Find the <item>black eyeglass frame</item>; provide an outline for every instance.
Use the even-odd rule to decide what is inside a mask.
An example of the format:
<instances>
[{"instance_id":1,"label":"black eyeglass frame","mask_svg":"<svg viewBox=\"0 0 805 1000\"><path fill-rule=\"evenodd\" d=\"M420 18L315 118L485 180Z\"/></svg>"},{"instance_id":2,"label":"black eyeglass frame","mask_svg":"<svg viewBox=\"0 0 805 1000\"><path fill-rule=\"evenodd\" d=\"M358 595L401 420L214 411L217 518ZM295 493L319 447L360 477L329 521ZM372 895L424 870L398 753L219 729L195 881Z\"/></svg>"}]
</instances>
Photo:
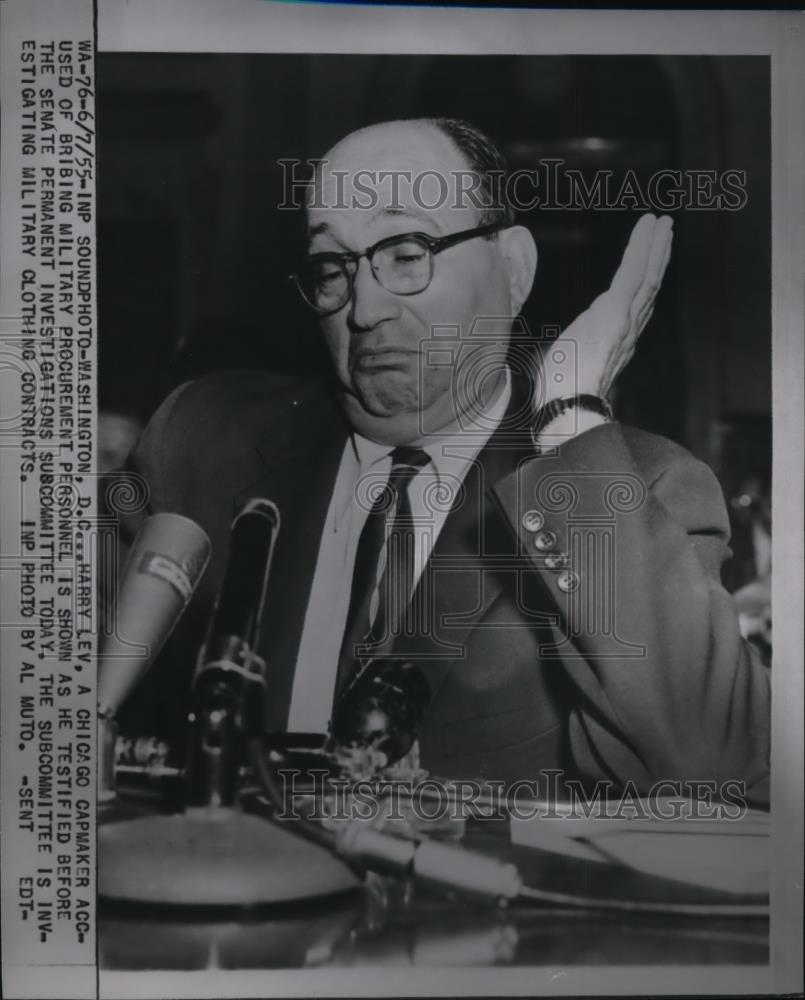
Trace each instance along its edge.
<instances>
[{"instance_id":1,"label":"black eyeglass frame","mask_svg":"<svg viewBox=\"0 0 805 1000\"><path fill-rule=\"evenodd\" d=\"M342 265L348 280L347 292L342 303L334 309L321 310L311 303L304 292L298 271L287 275L288 280L294 282L304 302L320 317L327 317L341 310L351 300L354 290L354 281L360 259L366 257L375 280L386 290L396 295L409 296L420 294L426 290L432 281L434 272L434 256L446 249L477 237L488 236L512 227L513 223L507 222L498 222L480 226L439 237L434 237L424 232L408 232L384 238L361 252L324 252L311 255L306 259L305 264L328 261ZM385 288L371 264L374 254L386 247L407 240L415 240L427 247L430 253L430 273L425 287L409 292L397 292Z\"/></svg>"}]
</instances>

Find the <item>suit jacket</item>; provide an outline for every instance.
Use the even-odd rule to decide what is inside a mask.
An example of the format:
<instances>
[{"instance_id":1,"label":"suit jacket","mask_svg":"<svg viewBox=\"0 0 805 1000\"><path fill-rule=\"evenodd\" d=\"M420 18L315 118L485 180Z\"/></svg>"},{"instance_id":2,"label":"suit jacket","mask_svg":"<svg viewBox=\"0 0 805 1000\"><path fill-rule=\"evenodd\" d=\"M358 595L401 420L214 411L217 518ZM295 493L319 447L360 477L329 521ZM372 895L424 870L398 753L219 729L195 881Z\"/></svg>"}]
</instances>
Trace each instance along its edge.
<instances>
[{"instance_id":1,"label":"suit jacket","mask_svg":"<svg viewBox=\"0 0 805 1000\"><path fill-rule=\"evenodd\" d=\"M615 423L598 427L567 442L555 454L536 456L524 416L532 387L517 380L506 419L477 457L437 541L413 602L420 610L416 634L399 638L394 651L418 660L433 692L420 735L421 762L434 773L457 778L534 779L545 769L561 769L569 777L634 784L643 793L659 780L744 780L762 800L768 771L769 682L766 670L741 639L731 599L720 584L720 566L728 554L728 521L719 485L710 470L672 442ZM348 430L325 383L256 372L225 372L205 377L176 389L152 419L133 454L131 466L145 477L150 489L149 511L182 512L200 523L212 538L211 564L166 654L171 664L157 668L132 708L163 719L163 729L173 729L187 704L194 657L222 579L232 518L247 499L260 495L273 500L282 512L263 632L269 675L268 728L284 729L293 674L322 528ZM137 519L128 519L123 532L133 532Z\"/></svg>"}]
</instances>

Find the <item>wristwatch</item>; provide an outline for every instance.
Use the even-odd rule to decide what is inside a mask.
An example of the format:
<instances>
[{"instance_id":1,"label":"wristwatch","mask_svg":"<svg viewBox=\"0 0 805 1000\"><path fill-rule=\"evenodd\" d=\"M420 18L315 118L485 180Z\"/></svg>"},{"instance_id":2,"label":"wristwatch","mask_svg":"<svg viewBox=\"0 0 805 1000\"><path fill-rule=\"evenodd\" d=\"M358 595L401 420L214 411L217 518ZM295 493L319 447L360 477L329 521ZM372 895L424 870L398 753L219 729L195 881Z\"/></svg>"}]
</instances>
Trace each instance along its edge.
<instances>
[{"instance_id":1,"label":"wristwatch","mask_svg":"<svg viewBox=\"0 0 805 1000\"><path fill-rule=\"evenodd\" d=\"M609 421L613 420L613 412L611 406L605 398L591 394L581 394L573 396L556 398L547 403L536 412L532 422L532 438L536 447L539 448L539 436L548 425L559 416L574 408L578 408L599 414Z\"/></svg>"}]
</instances>

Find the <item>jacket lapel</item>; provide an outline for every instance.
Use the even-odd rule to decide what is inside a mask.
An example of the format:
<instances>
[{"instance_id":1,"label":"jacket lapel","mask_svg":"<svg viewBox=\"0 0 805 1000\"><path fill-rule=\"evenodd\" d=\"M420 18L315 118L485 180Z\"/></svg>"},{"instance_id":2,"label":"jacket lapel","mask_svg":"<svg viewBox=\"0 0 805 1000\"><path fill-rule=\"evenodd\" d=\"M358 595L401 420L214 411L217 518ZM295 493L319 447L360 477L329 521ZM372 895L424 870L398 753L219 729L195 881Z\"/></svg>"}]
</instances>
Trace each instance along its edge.
<instances>
[{"instance_id":1,"label":"jacket lapel","mask_svg":"<svg viewBox=\"0 0 805 1000\"><path fill-rule=\"evenodd\" d=\"M464 490L446 519L411 602L408 627L394 645L394 657L421 661L434 695L451 666L465 657L465 645L471 631L476 628L505 586L517 586L518 562L517 543L490 495L491 488L523 462L535 458L528 421L533 388L529 379L513 377L511 401L501 424L478 455L464 479Z\"/></svg>"}]
</instances>

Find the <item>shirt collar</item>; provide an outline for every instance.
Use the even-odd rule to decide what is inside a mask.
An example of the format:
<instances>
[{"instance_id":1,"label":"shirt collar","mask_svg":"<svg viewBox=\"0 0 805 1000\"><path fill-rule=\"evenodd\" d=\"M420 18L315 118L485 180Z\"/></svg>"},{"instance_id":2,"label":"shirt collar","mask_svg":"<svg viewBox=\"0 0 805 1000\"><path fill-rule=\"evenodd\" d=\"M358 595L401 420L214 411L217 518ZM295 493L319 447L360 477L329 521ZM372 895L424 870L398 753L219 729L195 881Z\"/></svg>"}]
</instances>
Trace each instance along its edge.
<instances>
[{"instance_id":1,"label":"shirt collar","mask_svg":"<svg viewBox=\"0 0 805 1000\"><path fill-rule=\"evenodd\" d=\"M381 444L366 438L353 431L350 437L353 452L362 474L389 457L392 450L387 444Z\"/></svg>"}]
</instances>

